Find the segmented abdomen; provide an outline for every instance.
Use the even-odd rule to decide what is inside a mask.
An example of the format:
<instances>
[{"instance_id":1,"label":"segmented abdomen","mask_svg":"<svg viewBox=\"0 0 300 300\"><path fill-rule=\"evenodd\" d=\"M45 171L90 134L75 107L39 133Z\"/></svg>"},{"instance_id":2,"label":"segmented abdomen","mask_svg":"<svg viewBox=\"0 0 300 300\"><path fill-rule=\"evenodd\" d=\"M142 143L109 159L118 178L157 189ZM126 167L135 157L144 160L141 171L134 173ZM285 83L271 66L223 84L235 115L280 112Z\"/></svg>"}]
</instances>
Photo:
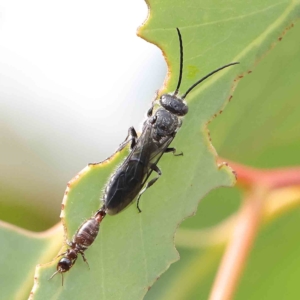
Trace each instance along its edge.
<instances>
[{"instance_id":1,"label":"segmented abdomen","mask_svg":"<svg viewBox=\"0 0 300 300\"><path fill-rule=\"evenodd\" d=\"M85 249L91 245L93 243L97 236L99 231L99 222L94 218L90 218L92 219L87 220L78 230L75 236L74 237L73 242L83 249Z\"/></svg>"}]
</instances>

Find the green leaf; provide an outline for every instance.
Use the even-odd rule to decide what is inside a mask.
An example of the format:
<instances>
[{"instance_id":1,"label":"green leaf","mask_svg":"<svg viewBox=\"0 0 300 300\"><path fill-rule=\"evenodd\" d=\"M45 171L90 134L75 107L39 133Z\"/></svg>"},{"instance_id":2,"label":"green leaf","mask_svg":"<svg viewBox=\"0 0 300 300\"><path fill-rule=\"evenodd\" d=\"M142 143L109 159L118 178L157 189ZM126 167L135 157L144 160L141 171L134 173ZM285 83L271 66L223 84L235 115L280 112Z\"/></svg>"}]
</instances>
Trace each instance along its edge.
<instances>
[{"instance_id":1,"label":"green leaf","mask_svg":"<svg viewBox=\"0 0 300 300\"><path fill-rule=\"evenodd\" d=\"M43 299L51 296L55 298L66 299L75 297L80 298L91 296L95 298L110 299L133 299L141 299L160 274L168 268L170 264L179 258L173 244L173 236L178 225L181 221L195 212L199 200L212 189L221 186L230 186L236 181L230 170L226 167L219 168L216 163L215 153L209 141L206 129L206 123L223 108L226 99L230 96L233 81L239 71L239 66L221 72L190 94L187 100L191 111L184 120L184 124L173 144L180 151L184 153L183 157L164 156L159 164L163 171L163 175L153 188L143 195L141 206L143 213L138 214L135 204L115 217L106 217L102 224L99 236L95 243L86 253L91 268L89 272L82 260L78 260L74 267L65 277L64 287L61 289L59 276L54 277L49 283L48 279L55 270L56 261L50 266L43 267L38 270L39 286L34 289L34 299ZM65 209L62 215L65 219L69 240L82 222L89 217L100 205L99 199L105 183L117 164L123 159L121 154L113 163L85 169L70 183L68 193L65 200ZM200 55L196 58L192 58L199 48L197 38L192 42L194 30L187 30L183 28L182 32L184 45L190 45L184 49L186 65L183 77L182 92L199 78L214 69L235 60L233 55L220 59L215 59L212 64L203 62ZM154 34L156 40L168 55L171 61L177 65L174 69L175 77L174 82L178 77L178 68L179 48L175 22L171 29L162 30ZM147 31L151 32L150 23L140 32L147 37ZM193 66L194 77L185 73ZM168 91L173 89L172 82ZM202 98L198 97L201 90ZM200 71L195 73L195 67Z\"/></svg>"},{"instance_id":2,"label":"green leaf","mask_svg":"<svg viewBox=\"0 0 300 300\"><path fill-rule=\"evenodd\" d=\"M181 221L194 212L200 199L212 189L222 185L232 185L235 179L232 173L225 167L218 169L212 148L208 148L209 142L206 135L201 135L201 131L205 132L205 122L200 122L199 113L207 120L222 107L222 100L217 100L205 110L196 101L191 103L191 109L190 118L186 118L186 125L179 133L174 145L186 154L182 157L174 157L167 155L161 160L160 165L164 173L158 183L143 196L141 205L143 213L139 214L134 204L119 215L113 217L107 216L103 222L99 236L95 243L86 253L91 268L90 272L80 259L71 271L65 276L64 287L59 286L61 279L57 275L49 283L48 279L54 271L57 261L50 265L38 269L37 275L39 279L38 284L34 289L34 299L43 299L51 297L61 299L90 297L106 299L121 299L125 297L131 299L139 299L143 297L148 289L162 272L173 262L179 258L173 244L173 238L176 228ZM100 164L96 166L87 167L70 182L64 201L65 208L61 216L66 218L65 222L69 239L84 220L91 216L100 205L99 199L106 181L111 173L124 157L124 152L109 163ZM227 97L223 90L225 85L230 91L230 83L235 76L229 71L225 71L219 80L221 87L219 97Z\"/></svg>"},{"instance_id":3,"label":"green leaf","mask_svg":"<svg viewBox=\"0 0 300 300\"><path fill-rule=\"evenodd\" d=\"M268 168L299 165L300 141L299 137L300 127L299 119L300 113L299 97L300 91L299 81L300 71L300 26L296 23L290 31L283 27L277 38L276 46L259 64L252 73L243 78L236 89L232 100L224 112L209 125L213 143L220 155L225 158L255 167ZM300 223L299 204L291 210L281 214L262 227L256 240L236 295L234 299L241 300L263 299L268 300L297 299L299 295L299 286L298 279L300 275L299 250L299 231ZM170 268L153 287L144 299L173 299L208 299L214 278L225 247L211 247L207 246L197 250L193 249L179 248L181 260ZM238 209L241 198L241 192L236 188L228 190L224 188L212 192L201 201L196 217L185 221L182 227L186 229L203 229L219 224ZM289 19L289 24L293 24L293 19Z\"/></svg>"},{"instance_id":4,"label":"green leaf","mask_svg":"<svg viewBox=\"0 0 300 300\"><path fill-rule=\"evenodd\" d=\"M250 76L241 81L240 85L237 89L233 100L230 104L230 109L226 110L210 127L214 144L220 151L220 155L229 159L260 168L290 166L299 165L300 141L299 137L300 127L299 117L300 113L298 80L300 73L299 54L300 50L299 27L290 31L276 47Z\"/></svg>"},{"instance_id":5,"label":"green leaf","mask_svg":"<svg viewBox=\"0 0 300 300\"><path fill-rule=\"evenodd\" d=\"M45 263L53 257L53 253L57 252L61 246L63 240L61 226L56 226L50 230L40 233L34 233L0 221L0 229L1 251L0 259L1 297L3 299L27 299L33 283L34 270L34 266L40 263Z\"/></svg>"},{"instance_id":6,"label":"green leaf","mask_svg":"<svg viewBox=\"0 0 300 300\"><path fill-rule=\"evenodd\" d=\"M221 186L231 186L234 182L234 177L226 166L220 169L216 164L216 155L207 135L206 124L223 109L232 92L234 78L239 74L248 72L275 42L284 30L299 14L298 2L285 1L276 3L269 1L230 2L218 1L191 1L185 3L163 0L165 1L149 1L151 13L147 22L140 30L139 34L144 38L158 45L166 55L172 76L166 86L165 91L173 91L178 80L179 62L179 47L175 27L181 28L184 47L184 68L181 94L198 79L214 69L229 62L240 61L242 65L222 71L191 92L187 98L189 106L189 113L184 119L183 125L172 145L184 153L183 157L164 156L158 164L164 174L153 187L143 195L141 202L143 213L138 214L134 204L116 217L107 216L101 225L101 230L96 242L85 252L92 270L79 258L74 267L65 276L65 284L61 288L61 280L58 275L50 281L48 280L55 270L57 259L51 263L37 268L35 285L33 289L32 299L141 299L150 287L178 256L173 244L173 239L177 226L187 217L194 213L201 198L211 190ZM126 155L124 151L109 162L93 167L88 167L70 182L64 201L63 220L67 231L66 235L69 240L82 222L91 216L101 205L99 199L109 176ZM44 252L53 257L57 255L57 248L36 247L37 251L30 254L29 258L43 257ZM51 241L61 241L61 235L57 234ZM33 269L26 267L28 273ZM207 272L211 274L211 269L207 268ZM32 259L31 266L36 262ZM217 265L212 258L212 264Z\"/></svg>"}]
</instances>

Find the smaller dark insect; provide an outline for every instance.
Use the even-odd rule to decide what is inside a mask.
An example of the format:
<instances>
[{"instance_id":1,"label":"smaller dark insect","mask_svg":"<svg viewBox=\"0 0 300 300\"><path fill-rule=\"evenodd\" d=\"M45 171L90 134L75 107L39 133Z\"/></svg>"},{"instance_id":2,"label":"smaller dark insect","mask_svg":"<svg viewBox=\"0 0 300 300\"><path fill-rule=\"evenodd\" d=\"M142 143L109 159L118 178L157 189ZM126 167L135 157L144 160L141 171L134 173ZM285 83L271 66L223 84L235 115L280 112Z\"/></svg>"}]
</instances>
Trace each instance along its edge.
<instances>
[{"instance_id":1,"label":"smaller dark insect","mask_svg":"<svg viewBox=\"0 0 300 300\"><path fill-rule=\"evenodd\" d=\"M69 247L66 252L65 252L58 256L63 256L59 261L57 265L57 271L49 278L52 279L56 274L60 273L62 277L62 286L63 284L63 273L69 271L75 263L79 254L81 255L84 261L88 264L88 263L83 252L89 248L95 240L98 234L101 221L102 221L106 214L104 210L100 209L101 210L97 211L93 217L87 220L81 225L76 233L73 238L71 242L67 242Z\"/></svg>"}]
</instances>

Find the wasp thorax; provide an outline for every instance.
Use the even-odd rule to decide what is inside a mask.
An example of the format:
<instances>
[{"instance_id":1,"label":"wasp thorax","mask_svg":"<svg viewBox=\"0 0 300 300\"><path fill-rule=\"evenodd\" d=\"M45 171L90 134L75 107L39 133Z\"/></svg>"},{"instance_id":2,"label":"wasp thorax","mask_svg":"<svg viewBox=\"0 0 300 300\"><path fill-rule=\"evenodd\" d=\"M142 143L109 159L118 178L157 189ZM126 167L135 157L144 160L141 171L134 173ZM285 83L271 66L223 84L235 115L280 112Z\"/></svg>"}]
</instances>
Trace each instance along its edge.
<instances>
[{"instance_id":1,"label":"wasp thorax","mask_svg":"<svg viewBox=\"0 0 300 300\"><path fill-rule=\"evenodd\" d=\"M66 255L69 259L73 260L77 259L77 250L73 249L68 249L66 253ZM76 246L73 242L72 246L74 247Z\"/></svg>"},{"instance_id":2,"label":"wasp thorax","mask_svg":"<svg viewBox=\"0 0 300 300\"><path fill-rule=\"evenodd\" d=\"M162 107L163 107L170 112L178 116L182 116L186 115L188 111L188 107L184 101L180 98L176 97L178 96L167 94L163 94L165 95L162 95L159 101Z\"/></svg>"},{"instance_id":3,"label":"wasp thorax","mask_svg":"<svg viewBox=\"0 0 300 300\"><path fill-rule=\"evenodd\" d=\"M177 130L179 126L179 122L178 117L174 115L165 109L158 109L155 114L155 122L153 126L155 130L155 135L153 135L153 139L159 140L163 137L167 137L175 133Z\"/></svg>"}]
</instances>

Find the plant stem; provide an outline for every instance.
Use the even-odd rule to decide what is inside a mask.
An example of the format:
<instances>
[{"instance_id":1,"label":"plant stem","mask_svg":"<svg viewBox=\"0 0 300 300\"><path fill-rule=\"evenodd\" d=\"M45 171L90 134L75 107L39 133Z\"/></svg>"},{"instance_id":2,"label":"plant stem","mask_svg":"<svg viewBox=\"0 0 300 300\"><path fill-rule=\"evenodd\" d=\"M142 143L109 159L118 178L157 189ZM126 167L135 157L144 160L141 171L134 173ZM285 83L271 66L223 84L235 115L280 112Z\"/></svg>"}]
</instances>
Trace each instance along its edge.
<instances>
[{"instance_id":1,"label":"plant stem","mask_svg":"<svg viewBox=\"0 0 300 300\"><path fill-rule=\"evenodd\" d=\"M249 186L258 185L264 186L275 189L276 188L285 187L295 185L300 185L300 167L288 167L284 168L264 169L257 169L234 162L229 161L225 159L227 161L229 166L236 172L237 176L237 184ZM224 159L219 159L219 162L223 162Z\"/></svg>"},{"instance_id":2,"label":"plant stem","mask_svg":"<svg viewBox=\"0 0 300 300\"><path fill-rule=\"evenodd\" d=\"M211 300L227 300L232 299L242 273L259 227L264 200L268 190L258 185L256 188L252 189L245 199L240 210L235 228L233 232L219 269L209 298Z\"/></svg>"}]
</instances>

